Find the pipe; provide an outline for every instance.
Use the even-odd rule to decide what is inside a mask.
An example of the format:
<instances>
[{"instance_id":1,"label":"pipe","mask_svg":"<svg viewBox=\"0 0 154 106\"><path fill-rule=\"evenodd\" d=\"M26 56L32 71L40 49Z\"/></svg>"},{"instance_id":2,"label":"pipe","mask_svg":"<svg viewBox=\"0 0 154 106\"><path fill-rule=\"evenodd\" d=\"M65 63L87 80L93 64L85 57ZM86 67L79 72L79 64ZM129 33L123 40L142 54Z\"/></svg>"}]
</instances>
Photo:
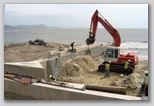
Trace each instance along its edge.
<instances>
[{"instance_id":1,"label":"pipe","mask_svg":"<svg viewBox=\"0 0 154 106\"><path fill-rule=\"evenodd\" d=\"M122 94L126 95L126 87L122 87L112 86L99 86L89 85L85 85L85 88L89 90L93 90L106 92L113 93Z\"/></svg>"}]
</instances>

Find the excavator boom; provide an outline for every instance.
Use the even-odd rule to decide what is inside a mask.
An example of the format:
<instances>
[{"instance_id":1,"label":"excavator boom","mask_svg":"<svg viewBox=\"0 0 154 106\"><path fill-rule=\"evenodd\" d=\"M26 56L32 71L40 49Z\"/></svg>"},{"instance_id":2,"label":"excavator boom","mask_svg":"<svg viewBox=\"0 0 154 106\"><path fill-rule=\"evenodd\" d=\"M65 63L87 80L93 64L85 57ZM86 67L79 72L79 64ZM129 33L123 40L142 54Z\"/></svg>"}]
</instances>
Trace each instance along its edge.
<instances>
[{"instance_id":1,"label":"excavator boom","mask_svg":"<svg viewBox=\"0 0 154 106\"><path fill-rule=\"evenodd\" d=\"M121 39L118 31L104 18L98 11L99 10L96 10L92 17L91 21L89 34L89 38L87 38L86 43L88 45L93 44L95 41L96 34L98 23L99 21L104 27L110 34L113 38L114 40L114 46L119 47L121 43ZM98 12L102 17L102 18L98 16Z\"/></svg>"}]
</instances>

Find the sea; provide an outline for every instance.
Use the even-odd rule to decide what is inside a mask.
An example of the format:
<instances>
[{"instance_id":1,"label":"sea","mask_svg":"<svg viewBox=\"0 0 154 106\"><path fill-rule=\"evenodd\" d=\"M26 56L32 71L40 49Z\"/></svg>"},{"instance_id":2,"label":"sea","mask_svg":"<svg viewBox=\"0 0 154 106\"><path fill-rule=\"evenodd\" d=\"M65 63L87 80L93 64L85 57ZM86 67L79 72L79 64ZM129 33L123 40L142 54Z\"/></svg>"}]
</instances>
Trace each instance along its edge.
<instances>
[{"instance_id":1,"label":"sea","mask_svg":"<svg viewBox=\"0 0 154 106\"><path fill-rule=\"evenodd\" d=\"M74 29L58 28L50 28L48 29L27 29L9 30L4 30L4 43L13 43L28 42L29 40L42 39L47 42L57 42L63 44L68 44L73 40L75 40L75 44L85 44L86 39L89 37L89 29L87 28L80 29L78 28ZM121 39L121 43L120 47L121 53L125 53L132 52L138 55L139 59L149 60L148 59L148 37L149 39L148 29L117 29L120 34ZM98 29L97 28L95 44L96 43L113 42L113 39L111 35L104 29Z\"/></svg>"}]
</instances>

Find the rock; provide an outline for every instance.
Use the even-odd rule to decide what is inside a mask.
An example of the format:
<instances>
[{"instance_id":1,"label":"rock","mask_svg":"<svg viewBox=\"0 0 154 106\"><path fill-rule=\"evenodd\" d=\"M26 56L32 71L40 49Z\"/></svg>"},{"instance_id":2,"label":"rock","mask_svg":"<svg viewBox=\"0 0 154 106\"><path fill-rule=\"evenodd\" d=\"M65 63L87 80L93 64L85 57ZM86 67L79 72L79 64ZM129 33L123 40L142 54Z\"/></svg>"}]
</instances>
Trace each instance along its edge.
<instances>
[{"instance_id":1,"label":"rock","mask_svg":"<svg viewBox=\"0 0 154 106\"><path fill-rule=\"evenodd\" d=\"M118 76L123 77L124 77L124 74L121 74Z\"/></svg>"},{"instance_id":2,"label":"rock","mask_svg":"<svg viewBox=\"0 0 154 106\"><path fill-rule=\"evenodd\" d=\"M35 39L34 41L30 40L29 43L29 44L34 45L35 45L38 46L36 45L43 46L48 46L47 43L48 42L46 42L42 39Z\"/></svg>"},{"instance_id":3,"label":"rock","mask_svg":"<svg viewBox=\"0 0 154 106\"><path fill-rule=\"evenodd\" d=\"M109 85L114 86L118 86L118 82L119 84L118 80L114 81Z\"/></svg>"}]
</instances>

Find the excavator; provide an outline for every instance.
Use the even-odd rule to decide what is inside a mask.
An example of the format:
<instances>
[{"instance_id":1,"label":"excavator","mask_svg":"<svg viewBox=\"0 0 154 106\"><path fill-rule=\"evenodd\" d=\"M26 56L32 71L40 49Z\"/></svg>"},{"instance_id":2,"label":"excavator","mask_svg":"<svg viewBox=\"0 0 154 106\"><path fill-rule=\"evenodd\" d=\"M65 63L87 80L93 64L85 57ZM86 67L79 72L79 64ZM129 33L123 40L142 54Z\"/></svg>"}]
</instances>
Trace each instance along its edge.
<instances>
[{"instance_id":1,"label":"excavator","mask_svg":"<svg viewBox=\"0 0 154 106\"><path fill-rule=\"evenodd\" d=\"M120 50L121 40L119 32L98 12L98 10L96 10L93 15L91 19L90 29L89 34L89 38L86 39L86 44L89 45L93 44L95 42L96 34L98 23L99 21L103 27L104 25L104 27L109 33L113 38L114 40L114 42L112 46L107 47L105 52L104 53L104 62L98 66L98 71L106 72L105 71L105 66L106 62L111 61L110 67L110 71L113 72L123 73L125 72L124 65L126 61L131 60L130 67L128 68L128 72L129 74L133 73L133 71L135 67L138 63L138 56L135 54L130 52L127 54L120 54Z\"/></svg>"}]
</instances>

